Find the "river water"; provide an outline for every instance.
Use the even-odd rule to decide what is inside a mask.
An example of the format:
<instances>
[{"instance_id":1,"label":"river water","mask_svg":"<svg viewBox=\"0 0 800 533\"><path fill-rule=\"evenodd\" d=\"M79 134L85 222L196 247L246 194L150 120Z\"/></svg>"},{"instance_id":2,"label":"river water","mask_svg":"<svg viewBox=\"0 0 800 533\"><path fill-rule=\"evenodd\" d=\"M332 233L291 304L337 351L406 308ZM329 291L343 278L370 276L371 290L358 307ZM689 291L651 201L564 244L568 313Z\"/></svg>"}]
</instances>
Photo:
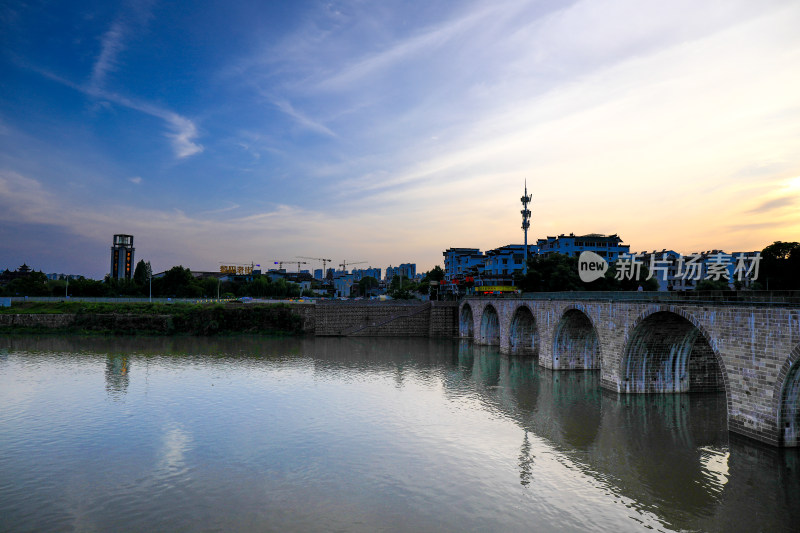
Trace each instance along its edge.
<instances>
[{"instance_id":1,"label":"river water","mask_svg":"<svg viewBox=\"0 0 800 533\"><path fill-rule=\"evenodd\" d=\"M104 338L0 336L0 531L598 531L797 531L800 523L800 458L796 450L776 450L728 435L724 394L620 396L600 390L598 372L544 370L530 358L501 355L494 349L451 340L365 338Z\"/></svg>"}]
</instances>

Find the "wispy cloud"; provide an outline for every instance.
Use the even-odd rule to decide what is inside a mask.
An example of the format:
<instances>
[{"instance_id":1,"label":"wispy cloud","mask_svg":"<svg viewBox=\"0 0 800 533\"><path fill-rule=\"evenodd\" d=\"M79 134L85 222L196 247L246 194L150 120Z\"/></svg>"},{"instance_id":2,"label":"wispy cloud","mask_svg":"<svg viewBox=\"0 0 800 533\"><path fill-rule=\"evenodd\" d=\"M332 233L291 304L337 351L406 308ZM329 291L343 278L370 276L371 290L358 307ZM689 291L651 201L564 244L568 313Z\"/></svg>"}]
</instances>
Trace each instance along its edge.
<instances>
[{"instance_id":1,"label":"wispy cloud","mask_svg":"<svg viewBox=\"0 0 800 533\"><path fill-rule=\"evenodd\" d=\"M130 109L138 111L165 121L172 131L164 136L170 139L175 155L179 158L184 158L202 152L204 147L194 142L198 136L197 128L193 121L174 112L151 104L106 91L98 91L94 95Z\"/></svg>"},{"instance_id":2,"label":"wispy cloud","mask_svg":"<svg viewBox=\"0 0 800 533\"><path fill-rule=\"evenodd\" d=\"M787 220L774 220L772 221L751 223L747 224L739 224L727 226L727 230L734 232L750 231L774 228L781 228L787 226Z\"/></svg>"},{"instance_id":3,"label":"wispy cloud","mask_svg":"<svg viewBox=\"0 0 800 533\"><path fill-rule=\"evenodd\" d=\"M153 115L164 119L171 127L173 132L167 135L172 141L173 150L178 158L185 158L203 151L203 146L194 142L198 136L197 127L192 121L173 112L152 108L154 111Z\"/></svg>"},{"instance_id":4,"label":"wispy cloud","mask_svg":"<svg viewBox=\"0 0 800 533\"><path fill-rule=\"evenodd\" d=\"M101 90L104 86L106 77L108 73L116 69L118 64L117 59L119 54L124 48L124 40L126 32L126 27L121 20L117 19L112 24L101 40L101 50L97 59L94 64L88 86L88 92L95 92Z\"/></svg>"},{"instance_id":5,"label":"wispy cloud","mask_svg":"<svg viewBox=\"0 0 800 533\"><path fill-rule=\"evenodd\" d=\"M798 199L796 196L787 196L785 197L777 198L763 202L761 205L746 212L748 213L763 213L776 210L796 204Z\"/></svg>"},{"instance_id":6,"label":"wispy cloud","mask_svg":"<svg viewBox=\"0 0 800 533\"><path fill-rule=\"evenodd\" d=\"M142 177L138 176L133 177L129 178L129 181L137 185L141 184L143 180L142 181Z\"/></svg>"},{"instance_id":7,"label":"wispy cloud","mask_svg":"<svg viewBox=\"0 0 800 533\"><path fill-rule=\"evenodd\" d=\"M311 131L331 137L336 137L336 134L326 126L312 119L294 108L288 100L278 99L273 101L274 106L296 121L301 126Z\"/></svg>"},{"instance_id":8,"label":"wispy cloud","mask_svg":"<svg viewBox=\"0 0 800 533\"><path fill-rule=\"evenodd\" d=\"M192 120L170 110L145 102L124 96L114 92L100 89L96 87L79 84L34 65L17 61L18 64L51 80L80 92L92 98L105 101L158 118L164 121L171 131L164 135L169 138L176 157L185 158L203 151L204 147L196 142L199 135L197 127Z\"/></svg>"}]
</instances>

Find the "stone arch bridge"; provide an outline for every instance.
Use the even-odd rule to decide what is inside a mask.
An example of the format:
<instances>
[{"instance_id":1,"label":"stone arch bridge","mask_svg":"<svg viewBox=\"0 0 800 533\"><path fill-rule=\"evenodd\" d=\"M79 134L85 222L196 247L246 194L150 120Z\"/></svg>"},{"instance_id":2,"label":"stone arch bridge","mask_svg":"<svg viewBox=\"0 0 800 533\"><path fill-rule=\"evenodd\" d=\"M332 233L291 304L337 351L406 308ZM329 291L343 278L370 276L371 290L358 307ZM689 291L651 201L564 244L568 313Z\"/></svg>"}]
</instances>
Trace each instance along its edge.
<instances>
[{"instance_id":1,"label":"stone arch bridge","mask_svg":"<svg viewBox=\"0 0 800 533\"><path fill-rule=\"evenodd\" d=\"M459 336L483 345L498 345L501 352L529 354L538 357L538 365L555 370L599 370L601 387L623 394L725 391L729 430L777 446L800 447L800 299L765 294L746 300L700 300L701 296L657 295L645 293L541 293L530 297L467 297L459 305Z\"/></svg>"}]
</instances>

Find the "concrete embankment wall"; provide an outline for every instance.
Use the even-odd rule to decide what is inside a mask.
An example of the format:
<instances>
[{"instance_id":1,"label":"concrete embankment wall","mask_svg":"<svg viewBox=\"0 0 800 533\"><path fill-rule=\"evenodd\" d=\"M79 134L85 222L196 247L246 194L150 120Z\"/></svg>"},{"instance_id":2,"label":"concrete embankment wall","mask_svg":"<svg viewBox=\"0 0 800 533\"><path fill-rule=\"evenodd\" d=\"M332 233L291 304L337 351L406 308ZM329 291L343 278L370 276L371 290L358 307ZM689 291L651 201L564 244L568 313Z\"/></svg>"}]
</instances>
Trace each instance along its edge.
<instances>
[{"instance_id":1,"label":"concrete embankment wall","mask_svg":"<svg viewBox=\"0 0 800 533\"><path fill-rule=\"evenodd\" d=\"M317 302L315 332L316 336L395 336L418 337L453 337L457 335L457 304L449 302L380 302L358 301L334 301L330 302Z\"/></svg>"}]
</instances>

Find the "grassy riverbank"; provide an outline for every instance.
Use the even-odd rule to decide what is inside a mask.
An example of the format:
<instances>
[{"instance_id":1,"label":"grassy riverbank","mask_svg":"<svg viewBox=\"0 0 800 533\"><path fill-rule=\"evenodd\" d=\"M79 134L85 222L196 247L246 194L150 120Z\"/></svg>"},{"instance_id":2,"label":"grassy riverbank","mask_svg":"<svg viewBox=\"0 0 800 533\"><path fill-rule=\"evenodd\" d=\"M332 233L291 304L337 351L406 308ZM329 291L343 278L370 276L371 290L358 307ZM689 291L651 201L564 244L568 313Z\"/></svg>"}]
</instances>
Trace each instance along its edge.
<instances>
[{"instance_id":1,"label":"grassy riverbank","mask_svg":"<svg viewBox=\"0 0 800 533\"><path fill-rule=\"evenodd\" d=\"M278 335L295 335L303 332L302 317L285 304L236 304L128 303L41 302L16 302L10 307L0 309L0 333L47 332L94 334L133 335L139 334L156 335L211 335L240 333Z\"/></svg>"}]
</instances>

